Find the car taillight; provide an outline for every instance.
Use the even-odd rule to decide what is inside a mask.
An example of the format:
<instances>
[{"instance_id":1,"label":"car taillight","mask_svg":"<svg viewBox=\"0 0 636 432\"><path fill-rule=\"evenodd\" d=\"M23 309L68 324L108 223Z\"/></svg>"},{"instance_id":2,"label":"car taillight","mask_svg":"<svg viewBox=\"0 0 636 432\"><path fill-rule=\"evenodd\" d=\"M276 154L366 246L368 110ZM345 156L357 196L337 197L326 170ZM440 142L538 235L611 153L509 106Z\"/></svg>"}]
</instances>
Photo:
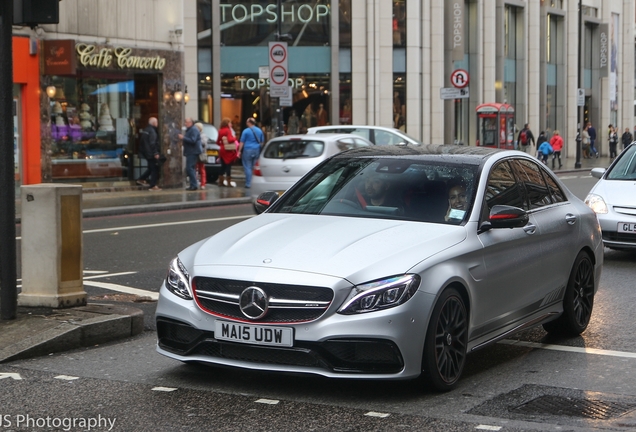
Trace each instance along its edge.
<instances>
[{"instance_id":1,"label":"car taillight","mask_svg":"<svg viewBox=\"0 0 636 432\"><path fill-rule=\"evenodd\" d=\"M253 175L256 176L262 176L261 169L260 171L259 161L257 160L253 168Z\"/></svg>"}]
</instances>

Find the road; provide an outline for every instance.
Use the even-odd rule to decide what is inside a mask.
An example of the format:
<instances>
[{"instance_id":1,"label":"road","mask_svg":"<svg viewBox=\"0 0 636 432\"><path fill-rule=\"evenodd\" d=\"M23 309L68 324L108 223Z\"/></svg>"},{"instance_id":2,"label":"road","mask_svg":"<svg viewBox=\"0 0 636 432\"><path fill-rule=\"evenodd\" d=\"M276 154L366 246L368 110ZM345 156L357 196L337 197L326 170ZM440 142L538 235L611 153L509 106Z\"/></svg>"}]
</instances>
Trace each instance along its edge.
<instances>
[{"instance_id":1,"label":"road","mask_svg":"<svg viewBox=\"0 0 636 432\"><path fill-rule=\"evenodd\" d=\"M295 376L182 364L156 354L152 301L134 304L146 311L146 332L125 341L0 365L0 430L50 430L15 426L19 419L53 417L105 419L102 427L91 430L109 430L106 419L115 421L112 430L252 430L256 431L341 430L429 430L433 431L472 430L636 430L636 345L631 308L636 300L634 253L608 251L592 319L587 331L578 338L550 340L542 329L534 329L470 355L463 378L455 391L439 395L426 388L420 380L383 382L331 380L312 376ZM90 219L84 220L84 259L89 297L93 300L128 301L156 294L169 262L185 246L253 215L249 204L209 209ZM578 197L584 197L596 180L586 175L564 174L564 182ZM530 395L541 396L542 407L519 404ZM592 420L581 412L593 409L597 418ZM15 378L4 374L20 374L21 380ZM6 426L6 420L12 421L13 429Z\"/></svg>"}]
</instances>

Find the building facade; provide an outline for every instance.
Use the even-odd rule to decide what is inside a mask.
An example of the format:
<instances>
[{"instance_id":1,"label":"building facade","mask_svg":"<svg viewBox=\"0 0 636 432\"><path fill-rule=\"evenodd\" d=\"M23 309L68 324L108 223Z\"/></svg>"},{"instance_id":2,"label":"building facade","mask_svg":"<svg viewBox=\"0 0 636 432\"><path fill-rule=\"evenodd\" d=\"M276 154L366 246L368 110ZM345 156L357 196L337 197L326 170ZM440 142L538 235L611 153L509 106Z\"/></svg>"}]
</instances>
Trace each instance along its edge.
<instances>
[{"instance_id":1,"label":"building facade","mask_svg":"<svg viewBox=\"0 0 636 432\"><path fill-rule=\"evenodd\" d=\"M583 0L579 21L579 0L457 0L440 2L431 0L356 0L285 0L279 12L276 1L197 0L196 26L187 26L186 53L196 45L197 73L185 76L196 103L186 107L193 115L218 125L224 116L242 124L248 116L255 116L268 130L276 129L277 100L269 97L268 81L258 70L268 64L268 42L277 40L279 20L282 38L288 42L289 83L293 92L293 106L282 108L285 124L292 115L299 119L298 130L318 124L373 124L399 128L425 143L486 144L490 126L497 128L497 146L511 146L523 124L528 123L534 132L559 130L564 139L566 156L575 158L578 121L590 122L597 128L599 149L608 155L607 124L634 129L634 30L636 9L633 0ZM508 105L513 117L504 125L477 119L479 106L492 103Z\"/></svg>"},{"instance_id":2,"label":"building facade","mask_svg":"<svg viewBox=\"0 0 636 432\"><path fill-rule=\"evenodd\" d=\"M183 44L184 2L179 0L65 0L59 4L59 25L40 25L34 29L14 26L14 76L16 173L17 185L44 182L71 182L99 188L131 185L145 168L146 161L139 154L139 130L146 127L149 117L158 117L162 153L168 157L162 169L162 185L180 187L183 183L181 145L177 136L181 131L184 112L184 48Z\"/></svg>"}]
</instances>

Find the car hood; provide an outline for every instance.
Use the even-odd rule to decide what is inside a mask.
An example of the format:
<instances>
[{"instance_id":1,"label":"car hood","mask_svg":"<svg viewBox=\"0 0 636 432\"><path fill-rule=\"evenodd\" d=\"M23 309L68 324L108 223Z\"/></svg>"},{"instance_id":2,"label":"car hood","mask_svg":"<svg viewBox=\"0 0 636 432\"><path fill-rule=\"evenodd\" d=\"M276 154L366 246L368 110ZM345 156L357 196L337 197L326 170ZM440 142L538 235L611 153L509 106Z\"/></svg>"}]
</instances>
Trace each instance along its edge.
<instances>
[{"instance_id":1,"label":"car hood","mask_svg":"<svg viewBox=\"0 0 636 432\"><path fill-rule=\"evenodd\" d=\"M200 243L193 262L194 266L238 266L261 267L314 273L348 279L352 281L360 280L355 276L368 280L404 273L416 264L435 254L464 240L466 236L466 228L459 226L416 222L329 216L276 214L264 214L235 225Z\"/></svg>"},{"instance_id":2,"label":"car hood","mask_svg":"<svg viewBox=\"0 0 636 432\"><path fill-rule=\"evenodd\" d=\"M636 192L636 182L632 180L600 180L595 186L591 192L592 193L602 196L605 202L613 206L624 207L636 207L636 200L634 197L634 192Z\"/></svg>"}]
</instances>

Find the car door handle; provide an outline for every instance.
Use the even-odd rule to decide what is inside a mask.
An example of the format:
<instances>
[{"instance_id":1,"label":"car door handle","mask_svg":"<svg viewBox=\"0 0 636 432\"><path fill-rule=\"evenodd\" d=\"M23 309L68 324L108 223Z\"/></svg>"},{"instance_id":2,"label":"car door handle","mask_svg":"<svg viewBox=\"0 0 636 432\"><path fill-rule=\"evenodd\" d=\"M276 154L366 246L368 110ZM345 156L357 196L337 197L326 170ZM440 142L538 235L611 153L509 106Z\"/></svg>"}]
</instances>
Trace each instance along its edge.
<instances>
[{"instance_id":1,"label":"car door handle","mask_svg":"<svg viewBox=\"0 0 636 432\"><path fill-rule=\"evenodd\" d=\"M575 215L571 214L567 214L565 218L567 222L569 225L573 225L576 223L577 219L577 218Z\"/></svg>"},{"instance_id":2,"label":"car door handle","mask_svg":"<svg viewBox=\"0 0 636 432\"><path fill-rule=\"evenodd\" d=\"M535 233L536 231L536 226L533 224L529 224L525 226L523 228L526 233L531 235Z\"/></svg>"}]
</instances>

